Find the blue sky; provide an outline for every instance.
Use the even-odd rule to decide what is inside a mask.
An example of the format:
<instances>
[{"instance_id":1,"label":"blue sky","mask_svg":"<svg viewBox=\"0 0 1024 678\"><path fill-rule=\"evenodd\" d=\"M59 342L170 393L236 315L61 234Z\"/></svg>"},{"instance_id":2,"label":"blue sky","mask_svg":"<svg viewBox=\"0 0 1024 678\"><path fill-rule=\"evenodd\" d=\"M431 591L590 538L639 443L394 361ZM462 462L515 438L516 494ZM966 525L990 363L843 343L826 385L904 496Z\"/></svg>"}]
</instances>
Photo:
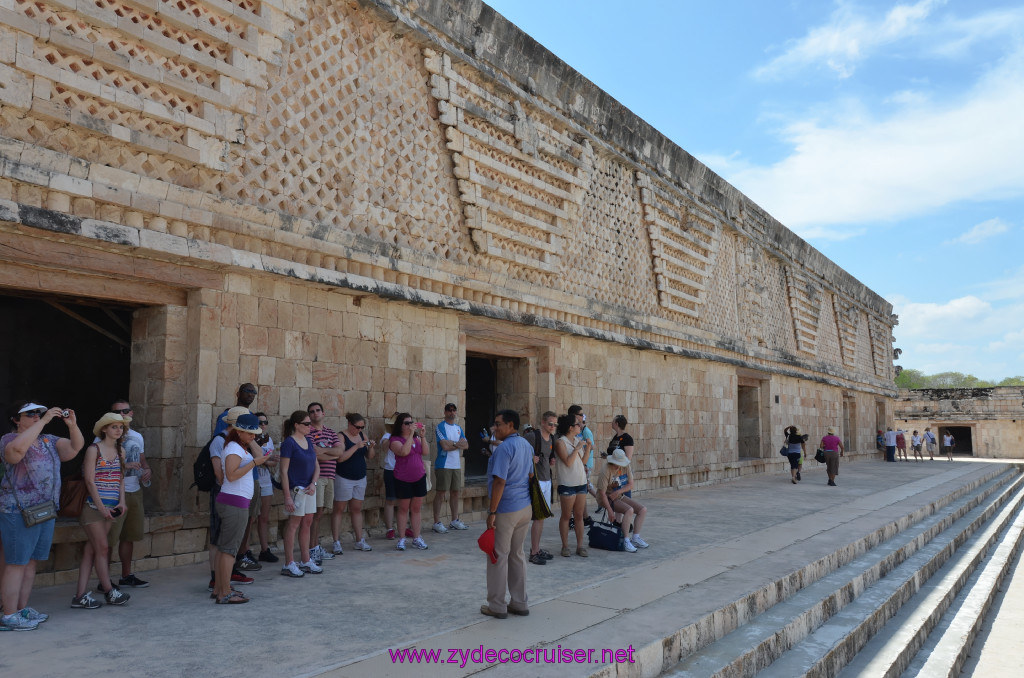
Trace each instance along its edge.
<instances>
[{"instance_id":1,"label":"blue sky","mask_svg":"<svg viewBox=\"0 0 1024 678\"><path fill-rule=\"evenodd\" d=\"M929 373L953 370L992 380L1024 373L1024 6L1020 2L989 0L922 0L906 2L791 0L656 1L652 0L494 0L488 4L753 199L766 210L894 305L900 317L894 345L905 351L897 364Z\"/></svg>"}]
</instances>

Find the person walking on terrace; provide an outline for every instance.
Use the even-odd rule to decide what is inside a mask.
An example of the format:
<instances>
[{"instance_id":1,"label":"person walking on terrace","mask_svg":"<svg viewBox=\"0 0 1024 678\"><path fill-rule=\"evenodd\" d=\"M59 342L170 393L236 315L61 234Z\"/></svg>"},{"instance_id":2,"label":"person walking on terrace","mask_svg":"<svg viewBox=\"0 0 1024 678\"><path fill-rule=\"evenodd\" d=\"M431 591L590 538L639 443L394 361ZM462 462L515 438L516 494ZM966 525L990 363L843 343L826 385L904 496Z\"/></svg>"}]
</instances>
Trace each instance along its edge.
<instances>
[{"instance_id":1,"label":"person walking on terrace","mask_svg":"<svg viewBox=\"0 0 1024 678\"><path fill-rule=\"evenodd\" d=\"M828 477L827 486L836 486L835 479L838 474L839 462L839 457L844 456L844 447L842 441L837 435L834 427L828 427L826 435L821 439L821 447L825 455L826 470Z\"/></svg>"},{"instance_id":2,"label":"person walking on terrace","mask_svg":"<svg viewBox=\"0 0 1024 678\"><path fill-rule=\"evenodd\" d=\"M797 426L793 425L785 428L784 433L786 440L787 451L786 456L789 460L791 475L791 483L796 484L802 480L801 473L802 459L806 451L806 444L807 436L802 434Z\"/></svg>"}]
</instances>

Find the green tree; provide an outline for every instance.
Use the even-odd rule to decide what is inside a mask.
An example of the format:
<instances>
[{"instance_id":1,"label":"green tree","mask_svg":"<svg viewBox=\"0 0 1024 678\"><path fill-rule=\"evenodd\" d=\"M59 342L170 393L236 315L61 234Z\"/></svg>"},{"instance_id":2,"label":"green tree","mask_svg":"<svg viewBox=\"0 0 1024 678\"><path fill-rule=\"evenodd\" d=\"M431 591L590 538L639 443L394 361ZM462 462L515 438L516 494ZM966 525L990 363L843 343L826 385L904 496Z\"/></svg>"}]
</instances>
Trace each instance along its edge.
<instances>
[{"instance_id":1,"label":"green tree","mask_svg":"<svg viewBox=\"0 0 1024 678\"><path fill-rule=\"evenodd\" d=\"M915 389L927 388L929 383L927 375L919 370L913 369L903 369L895 379L895 383L898 388Z\"/></svg>"},{"instance_id":2,"label":"green tree","mask_svg":"<svg viewBox=\"0 0 1024 678\"><path fill-rule=\"evenodd\" d=\"M1020 376L1009 377L1005 378L998 383L998 386L1024 386L1024 375Z\"/></svg>"}]
</instances>

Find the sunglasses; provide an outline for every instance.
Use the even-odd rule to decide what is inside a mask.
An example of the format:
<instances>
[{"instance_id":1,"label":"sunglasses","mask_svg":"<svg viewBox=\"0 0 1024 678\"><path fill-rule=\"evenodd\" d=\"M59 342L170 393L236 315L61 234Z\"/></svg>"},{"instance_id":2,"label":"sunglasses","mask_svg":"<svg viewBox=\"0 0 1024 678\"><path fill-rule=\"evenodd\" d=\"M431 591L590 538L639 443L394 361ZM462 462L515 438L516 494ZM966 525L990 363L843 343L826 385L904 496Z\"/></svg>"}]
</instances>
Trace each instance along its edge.
<instances>
[{"instance_id":1,"label":"sunglasses","mask_svg":"<svg viewBox=\"0 0 1024 678\"><path fill-rule=\"evenodd\" d=\"M34 410L30 411L22 412L19 416L40 417L45 414L45 410Z\"/></svg>"},{"instance_id":2,"label":"sunglasses","mask_svg":"<svg viewBox=\"0 0 1024 678\"><path fill-rule=\"evenodd\" d=\"M409 420L402 422L403 426L411 426L413 423L413 421Z\"/></svg>"},{"instance_id":3,"label":"sunglasses","mask_svg":"<svg viewBox=\"0 0 1024 678\"><path fill-rule=\"evenodd\" d=\"M123 415L130 414L128 413L132 412L132 408L125 408L123 409L116 409L112 410L112 412Z\"/></svg>"},{"instance_id":4,"label":"sunglasses","mask_svg":"<svg viewBox=\"0 0 1024 678\"><path fill-rule=\"evenodd\" d=\"M309 426L311 425L311 421L303 421L298 423L304 426Z\"/></svg>"},{"instance_id":5,"label":"sunglasses","mask_svg":"<svg viewBox=\"0 0 1024 678\"><path fill-rule=\"evenodd\" d=\"M269 421L265 420L259 420L259 422L258 422L260 426L265 426L269 425Z\"/></svg>"},{"instance_id":6,"label":"sunglasses","mask_svg":"<svg viewBox=\"0 0 1024 678\"><path fill-rule=\"evenodd\" d=\"M362 430L365 429L365 423L364 425L359 425L354 427L358 430Z\"/></svg>"}]
</instances>

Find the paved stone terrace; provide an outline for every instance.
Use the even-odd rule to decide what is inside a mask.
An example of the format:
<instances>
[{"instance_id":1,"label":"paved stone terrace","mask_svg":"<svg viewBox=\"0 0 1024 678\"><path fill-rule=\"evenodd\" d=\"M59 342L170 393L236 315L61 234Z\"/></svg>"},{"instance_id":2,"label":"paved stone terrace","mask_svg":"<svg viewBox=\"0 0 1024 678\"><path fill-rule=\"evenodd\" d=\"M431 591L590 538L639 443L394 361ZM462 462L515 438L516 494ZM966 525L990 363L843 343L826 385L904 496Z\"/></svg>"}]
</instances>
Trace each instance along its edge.
<instances>
[{"instance_id":1,"label":"paved stone terrace","mask_svg":"<svg viewBox=\"0 0 1024 678\"><path fill-rule=\"evenodd\" d=\"M281 577L276 567L265 566L245 590L253 602L239 606L216 606L208 599L206 566L190 566L150 572L151 588L133 591L129 605L89 611L69 609L73 586L63 585L36 590L31 603L52 618L35 632L0 635L0 674L24 677L65 675L69 672L161 676L203 675L292 676L463 676L485 669L484 664L395 666L389 658L388 648L524 648L536 646L590 649L641 647L743 593L724 575L741 564L765 557L765 582L824 554L817 550L832 548L994 469L988 463L969 461L886 464L873 460L843 465L837 488L826 488L823 468L812 463L799 487L789 483L788 472L747 478L725 484L642 497L650 512L643 534L653 546L635 554L592 551L590 559L557 557L545 566L528 565L528 584L532 613L529 618L488 619L477 611L485 599L483 557L474 544L482 526L475 522L468 531L426 535L430 550L394 552L393 543L375 538L372 553L355 552L347 543L345 555L325 563L325 574L297 580ZM587 675L601 666L508 664L487 669L489 675ZM555 554L559 551L556 521L547 524L542 546ZM676 607L667 597L684 590L692 604ZM795 544L790 563L770 555ZM645 621L616 624L616 616L632 614Z\"/></svg>"}]
</instances>

